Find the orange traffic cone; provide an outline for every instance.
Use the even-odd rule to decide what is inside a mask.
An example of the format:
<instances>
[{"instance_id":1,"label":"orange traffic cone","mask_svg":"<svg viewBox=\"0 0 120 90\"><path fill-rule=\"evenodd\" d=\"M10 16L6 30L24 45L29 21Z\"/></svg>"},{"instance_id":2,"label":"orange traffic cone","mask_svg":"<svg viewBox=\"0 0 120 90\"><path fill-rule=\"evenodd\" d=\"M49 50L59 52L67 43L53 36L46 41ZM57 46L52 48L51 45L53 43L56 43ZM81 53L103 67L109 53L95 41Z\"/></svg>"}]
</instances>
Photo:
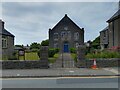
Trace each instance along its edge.
<instances>
[{"instance_id":1,"label":"orange traffic cone","mask_svg":"<svg viewBox=\"0 0 120 90\"><path fill-rule=\"evenodd\" d=\"M98 69L97 66L95 58L93 64L91 68L94 69Z\"/></svg>"}]
</instances>

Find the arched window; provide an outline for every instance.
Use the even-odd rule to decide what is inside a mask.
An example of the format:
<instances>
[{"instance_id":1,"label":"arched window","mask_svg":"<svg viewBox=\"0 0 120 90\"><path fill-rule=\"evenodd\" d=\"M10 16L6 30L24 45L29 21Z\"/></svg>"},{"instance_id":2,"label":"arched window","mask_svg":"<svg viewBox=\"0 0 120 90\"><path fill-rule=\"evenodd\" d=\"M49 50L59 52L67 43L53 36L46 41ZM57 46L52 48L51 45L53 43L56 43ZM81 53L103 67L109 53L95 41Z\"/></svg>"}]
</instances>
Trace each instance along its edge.
<instances>
[{"instance_id":1,"label":"arched window","mask_svg":"<svg viewBox=\"0 0 120 90\"><path fill-rule=\"evenodd\" d=\"M54 43L54 48L58 48L58 43Z\"/></svg>"},{"instance_id":2,"label":"arched window","mask_svg":"<svg viewBox=\"0 0 120 90\"><path fill-rule=\"evenodd\" d=\"M58 40L59 36L58 33L54 33L54 40Z\"/></svg>"},{"instance_id":3,"label":"arched window","mask_svg":"<svg viewBox=\"0 0 120 90\"><path fill-rule=\"evenodd\" d=\"M77 49L79 45L78 41L76 44L75 42L75 46Z\"/></svg>"},{"instance_id":4,"label":"arched window","mask_svg":"<svg viewBox=\"0 0 120 90\"><path fill-rule=\"evenodd\" d=\"M74 40L79 40L79 33L77 32L75 33L74 34Z\"/></svg>"},{"instance_id":5,"label":"arched window","mask_svg":"<svg viewBox=\"0 0 120 90\"><path fill-rule=\"evenodd\" d=\"M63 32L62 30L61 35L62 38L65 37L66 34L64 30Z\"/></svg>"}]
</instances>

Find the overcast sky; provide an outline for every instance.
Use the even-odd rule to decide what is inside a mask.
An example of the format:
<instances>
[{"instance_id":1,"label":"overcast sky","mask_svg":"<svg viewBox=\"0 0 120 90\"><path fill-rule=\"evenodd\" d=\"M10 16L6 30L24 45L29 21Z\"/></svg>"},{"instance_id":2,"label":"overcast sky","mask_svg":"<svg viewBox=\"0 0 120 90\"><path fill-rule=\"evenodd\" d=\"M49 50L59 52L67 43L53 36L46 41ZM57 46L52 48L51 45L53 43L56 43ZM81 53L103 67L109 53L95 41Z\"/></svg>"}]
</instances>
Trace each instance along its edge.
<instances>
[{"instance_id":1,"label":"overcast sky","mask_svg":"<svg viewBox=\"0 0 120 90\"><path fill-rule=\"evenodd\" d=\"M4 22L5 20L5 28L10 32L15 35L15 44L22 44L27 45L25 44L30 44L33 42L40 42L43 40L48 39L48 32L49 28L53 28L64 16L66 13L80 28L84 28L85 30L85 41L92 40L93 40L99 35L99 31L100 31L105 28L108 24L106 22L118 9L118 3L116 2L65 2L43 2L9 2L10 3L6 2L2 3L2 18Z\"/></svg>"}]
</instances>

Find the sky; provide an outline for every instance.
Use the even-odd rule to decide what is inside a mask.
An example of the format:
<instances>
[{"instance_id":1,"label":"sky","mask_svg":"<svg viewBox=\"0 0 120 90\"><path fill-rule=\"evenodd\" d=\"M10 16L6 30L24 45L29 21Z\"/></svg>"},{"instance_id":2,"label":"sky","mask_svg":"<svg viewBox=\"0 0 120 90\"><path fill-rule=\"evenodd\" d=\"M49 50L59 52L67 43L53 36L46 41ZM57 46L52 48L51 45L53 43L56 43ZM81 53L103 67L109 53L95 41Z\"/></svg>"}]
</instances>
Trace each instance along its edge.
<instances>
[{"instance_id":1,"label":"sky","mask_svg":"<svg viewBox=\"0 0 120 90\"><path fill-rule=\"evenodd\" d=\"M94 40L98 35L99 37L99 32L105 28L108 24L106 21L118 10L118 2L2 2L2 15L0 18L2 17L2 19L5 23L5 28L14 35L15 35L15 46L16 44L25 45L30 44L34 42L38 42L39 43L43 40L49 39L48 38L48 32L49 28L53 28L64 16L66 13L80 28L84 28L85 32L85 36L84 38L85 42L89 40Z\"/></svg>"}]
</instances>

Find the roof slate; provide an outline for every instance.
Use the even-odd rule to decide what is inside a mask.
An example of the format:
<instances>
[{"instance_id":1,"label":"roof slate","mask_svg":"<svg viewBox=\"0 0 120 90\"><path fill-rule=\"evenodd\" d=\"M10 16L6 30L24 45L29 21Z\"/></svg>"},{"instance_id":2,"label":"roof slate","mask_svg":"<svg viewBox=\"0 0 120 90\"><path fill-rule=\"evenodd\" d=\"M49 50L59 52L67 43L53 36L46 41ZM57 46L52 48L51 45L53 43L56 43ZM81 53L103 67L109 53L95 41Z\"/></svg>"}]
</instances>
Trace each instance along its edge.
<instances>
[{"instance_id":1,"label":"roof slate","mask_svg":"<svg viewBox=\"0 0 120 90\"><path fill-rule=\"evenodd\" d=\"M67 15L66 13L65 16L52 28L52 31L54 29L62 23L64 23L65 26L67 23L67 22L71 22L78 28L82 30L79 26L74 23Z\"/></svg>"},{"instance_id":2,"label":"roof slate","mask_svg":"<svg viewBox=\"0 0 120 90\"><path fill-rule=\"evenodd\" d=\"M114 20L119 17L120 17L120 8L119 10L106 22L110 22Z\"/></svg>"},{"instance_id":3,"label":"roof slate","mask_svg":"<svg viewBox=\"0 0 120 90\"><path fill-rule=\"evenodd\" d=\"M9 32L5 29L2 29L2 35L5 35L13 37L15 36Z\"/></svg>"},{"instance_id":4,"label":"roof slate","mask_svg":"<svg viewBox=\"0 0 120 90\"><path fill-rule=\"evenodd\" d=\"M99 32L102 32L108 30L108 26L101 31Z\"/></svg>"}]
</instances>

